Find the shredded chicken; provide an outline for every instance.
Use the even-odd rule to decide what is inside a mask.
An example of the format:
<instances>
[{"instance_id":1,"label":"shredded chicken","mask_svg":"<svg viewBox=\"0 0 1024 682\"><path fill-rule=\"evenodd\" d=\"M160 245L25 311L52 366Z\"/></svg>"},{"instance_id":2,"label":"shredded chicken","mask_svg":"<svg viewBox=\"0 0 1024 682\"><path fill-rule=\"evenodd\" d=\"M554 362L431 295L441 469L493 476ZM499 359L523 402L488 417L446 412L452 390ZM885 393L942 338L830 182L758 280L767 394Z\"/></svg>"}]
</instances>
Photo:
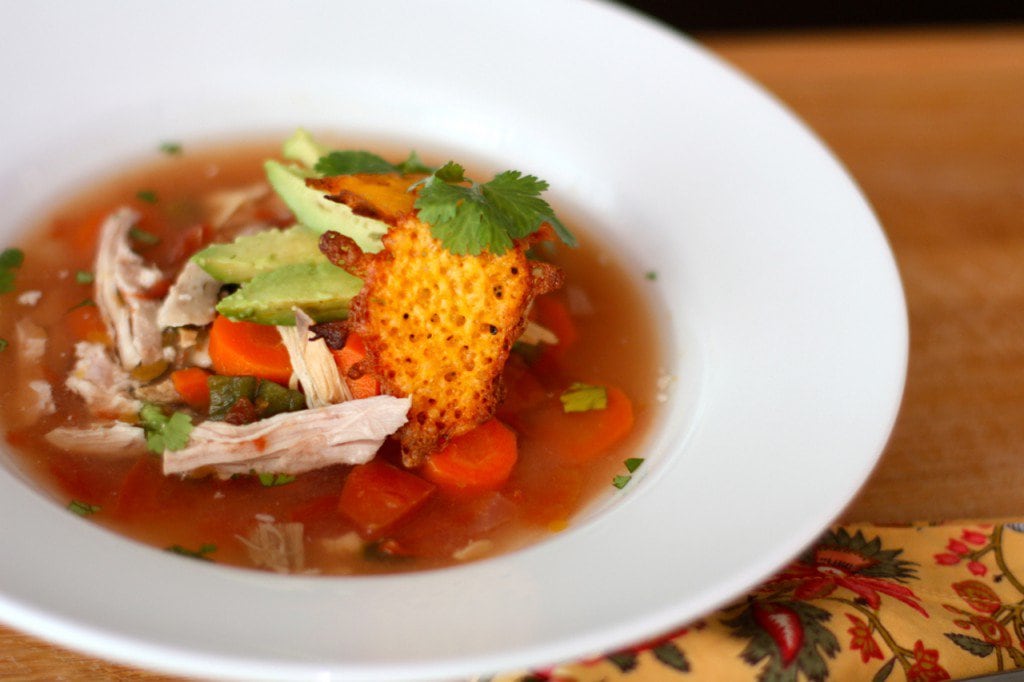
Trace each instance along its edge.
<instances>
[{"instance_id":1,"label":"shredded chicken","mask_svg":"<svg viewBox=\"0 0 1024 682\"><path fill-rule=\"evenodd\" d=\"M95 264L95 284L96 302L109 334L115 341L120 361L125 368L130 370L141 365L154 363L163 359L161 332L156 320L160 302L143 298L147 291L160 282L164 276L158 269L146 266L141 257L132 250L130 244L130 231L138 219L138 214L127 208L121 208L110 215L102 225Z\"/></svg>"},{"instance_id":2,"label":"shredded chicken","mask_svg":"<svg viewBox=\"0 0 1024 682\"><path fill-rule=\"evenodd\" d=\"M22 318L15 324L15 337L19 362L19 366L25 369L39 364L45 354L48 336L44 329L28 318Z\"/></svg>"},{"instance_id":3,"label":"shredded chicken","mask_svg":"<svg viewBox=\"0 0 1024 682\"><path fill-rule=\"evenodd\" d=\"M126 418L137 414L141 408L139 401L131 397L132 390L136 388L137 384L122 367L111 359L105 347L101 344L83 341L75 344L76 362L65 382L66 386L82 398L93 415L111 419Z\"/></svg>"},{"instance_id":4,"label":"shredded chicken","mask_svg":"<svg viewBox=\"0 0 1024 682\"><path fill-rule=\"evenodd\" d=\"M292 573L301 572L305 569L304 538L304 528L302 523L277 523L270 519L260 518L256 527L248 538L236 536L245 546L252 562L258 567L266 568L279 573Z\"/></svg>"},{"instance_id":5,"label":"shredded chicken","mask_svg":"<svg viewBox=\"0 0 1024 682\"><path fill-rule=\"evenodd\" d=\"M44 374L42 361L46 352L48 336L44 329L28 318L22 318L16 323L14 344L17 355L17 381L15 385L15 393L11 402L16 407L7 415L12 427L25 427L33 424L45 415L53 414L56 408L52 398L52 389Z\"/></svg>"},{"instance_id":6,"label":"shredded chicken","mask_svg":"<svg viewBox=\"0 0 1024 682\"><path fill-rule=\"evenodd\" d=\"M277 327L289 355L294 374L306 397L307 403L310 407L322 407L352 399L352 394L339 372L333 355L322 337L311 339L310 329L315 323L305 312L295 308L296 325L291 327L285 326Z\"/></svg>"},{"instance_id":7,"label":"shredded chicken","mask_svg":"<svg viewBox=\"0 0 1024 682\"><path fill-rule=\"evenodd\" d=\"M52 387L48 381L42 379L39 379L28 382L27 387L33 398L26 411L29 412L35 412L38 416L55 414L56 410L56 406L53 400Z\"/></svg>"},{"instance_id":8,"label":"shredded chicken","mask_svg":"<svg viewBox=\"0 0 1024 682\"><path fill-rule=\"evenodd\" d=\"M142 428L121 422L111 422L82 428L68 427L58 427L45 434L46 440L56 446L69 451L112 458L128 457L138 455L146 450L146 442L144 432Z\"/></svg>"},{"instance_id":9,"label":"shredded chicken","mask_svg":"<svg viewBox=\"0 0 1024 682\"><path fill-rule=\"evenodd\" d=\"M204 422L193 428L187 448L175 451L166 451L163 456L164 474L201 474L212 473L224 479L236 474L259 473L297 474L334 464L358 464L371 460L386 438L406 422L410 403L408 399L389 396L376 396L371 398L349 401L324 407L280 414L248 425L235 425L218 421Z\"/></svg>"},{"instance_id":10,"label":"shredded chicken","mask_svg":"<svg viewBox=\"0 0 1024 682\"><path fill-rule=\"evenodd\" d=\"M215 308L221 283L191 261L187 261L158 310L156 321L160 328L191 326L203 326L212 322L216 313Z\"/></svg>"},{"instance_id":11,"label":"shredded chicken","mask_svg":"<svg viewBox=\"0 0 1024 682\"><path fill-rule=\"evenodd\" d=\"M536 322L529 320L523 332L517 341L532 345L543 343L550 345L554 345L558 343L558 337L550 330Z\"/></svg>"}]
</instances>

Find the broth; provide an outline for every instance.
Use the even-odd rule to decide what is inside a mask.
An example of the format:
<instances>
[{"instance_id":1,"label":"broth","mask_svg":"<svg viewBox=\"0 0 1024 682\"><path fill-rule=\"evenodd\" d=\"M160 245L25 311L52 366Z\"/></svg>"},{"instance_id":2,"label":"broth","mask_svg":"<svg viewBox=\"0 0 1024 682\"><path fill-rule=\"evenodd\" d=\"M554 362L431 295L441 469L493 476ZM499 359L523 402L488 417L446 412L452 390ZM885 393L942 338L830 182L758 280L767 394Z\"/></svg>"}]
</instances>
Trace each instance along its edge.
<instances>
[{"instance_id":1,"label":"broth","mask_svg":"<svg viewBox=\"0 0 1024 682\"><path fill-rule=\"evenodd\" d=\"M625 473L624 459L644 457L638 450L655 411L660 352L654 317L637 278L617 264L613 247L598 242L573 225L582 245L576 249L559 247L546 256L566 273L564 288L544 297L569 312L578 337L569 348L542 345L539 353L512 354L505 372L508 396L497 415L518 434L518 461L510 479L499 489L475 495L434 494L410 517L380 537L364 537L337 504L351 466L337 465L298 475L287 484L267 486L255 476L184 478L162 474L160 457L149 453L113 458L64 451L43 438L53 427L86 424L92 419L82 400L63 381L75 362L74 346L94 309L91 277L96 236L103 218L118 206L130 206L141 213L139 227L159 240L159 244L138 243L135 250L167 272L174 272L210 235L204 224L203 196L263 181L262 160L277 156L277 145L260 143L184 151L135 168L61 202L23 241L24 262L16 271L16 290L0 297L0 336L11 344L0 356L0 372L16 379L0 387L8 440L17 454L17 465L58 501L97 524L153 546L227 565L268 568L253 556L254 532L263 524L301 524L302 572L357 574L431 569L505 552L559 532L587 502L614 491L612 478ZM539 404L549 405L573 381L615 386L631 401L635 422L629 434L598 455L580 463L538 434ZM46 349L40 363L24 363L15 327L27 318L46 333ZM54 414L32 415L30 381L48 383L55 408ZM268 199L257 210L260 222L285 227L294 221L284 205ZM397 446L388 441L376 457L400 467Z\"/></svg>"}]
</instances>

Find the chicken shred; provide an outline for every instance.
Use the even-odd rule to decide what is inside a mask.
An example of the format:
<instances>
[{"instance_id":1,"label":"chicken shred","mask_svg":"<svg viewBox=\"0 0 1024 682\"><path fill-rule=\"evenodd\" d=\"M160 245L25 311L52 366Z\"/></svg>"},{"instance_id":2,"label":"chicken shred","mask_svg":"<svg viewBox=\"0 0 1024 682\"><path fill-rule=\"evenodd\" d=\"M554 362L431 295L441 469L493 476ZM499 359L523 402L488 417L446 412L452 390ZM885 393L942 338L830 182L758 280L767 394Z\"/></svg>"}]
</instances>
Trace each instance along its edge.
<instances>
[{"instance_id":1,"label":"chicken shred","mask_svg":"<svg viewBox=\"0 0 1024 682\"><path fill-rule=\"evenodd\" d=\"M143 453L147 447L143 428L117 421L80 428L70 427L56 427L45 435L47 441L58 447L69 451L112 458L131 457Z\"/></svg>"},{"instance_id":2,"label":"chicken shred","mask_svg":"<svg viewBox=\"0 0 1024 682\"><path fill-rule=\"evenodd\" d=\"M212 322L216 314L215 306L217 302L221 283L191 261L187 261L158 310L156 321L160 328L190 326L203 326Z\"/></svg>"},{"instance_id":3,"label":"chicken shred","mask_svg":"<svg viewBox=\"0 0 1024 682\"><path fill-rule=\"evenodd\" d=\"M121 208L112 213L104 222L101 228L94 270L96 302L109 334L114 339L121 364L129 370L163 360L161 331L157 321L159 302L142 297L164 278L160 270L145 265L143 259L130 248L130 232L140 216L129 208Z\"/></svg>"},{"instance_id":4,"label":"chicken shred","mask_svg":"<svg viewBox=\"0 0 1024 682\"><path fill-rule=\"evenodd\" d=\"M75 344L76 362L65 382L66 386L82 398L93 415L111 419L125 418L137 415L141 407L141 403L131 397L131 391L136 388L137 384L120 365L113 361L102 344L82 341Z\"/></svg>"},{"instance_id":5,"label":"chicken shred","mask_svg":"<svg viewBox=\"0 0 1024 682\"><path fill-rule=\"evenodd\" d=\"M304 527L302 523L292 522L275 522L271 520L258 519L258 525L248 537L236 536L246 548L251 560L257 567L266 568L278 573L294 573L303 572L305 568L304 537Z\"/></svg>"},{"instance_id":6,"label":"chicken shred","mask_svg":"<svg viewBox=\"0 0 1024 682\"><path fill-rule=\"evenodd\" d=\"M393 433L405 423L410 403L408 399L389 396L376 396L365 399L348 401L334 405L280 414L248 425L235 425L218 421L203 422L192 430L188 446L180 450L163 452L163 470L166 475L181 474L201 475L212 473L221 478L252 473L298 474L334 464L359 464L371 460L387 436Z\"/></svg>"},{"instance_id":7,"label":"chicken shred","mask_svg":"<svg viewBox=\"0 0 1024 682\"><path fill-rule=\"evenodd\" d=\"M321 407L352 399L352 394L339 372L333 355L324 340L320 338L310 339L310 329L315 322L305 312L295 308L296 325L277 327L288 353L295 376L306 396L309 407Z\"/></svg>"}]
</instances>

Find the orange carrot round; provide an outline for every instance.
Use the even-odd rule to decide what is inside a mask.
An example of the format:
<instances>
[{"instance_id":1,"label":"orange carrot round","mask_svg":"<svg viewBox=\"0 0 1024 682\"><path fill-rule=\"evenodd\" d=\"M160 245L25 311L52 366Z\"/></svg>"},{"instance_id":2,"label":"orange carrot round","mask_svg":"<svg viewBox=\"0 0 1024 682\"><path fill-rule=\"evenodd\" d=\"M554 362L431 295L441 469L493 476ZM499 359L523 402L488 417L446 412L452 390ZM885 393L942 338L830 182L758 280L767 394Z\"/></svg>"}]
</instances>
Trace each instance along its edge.
<instances>
[{"instance_id":1,"label":"orange carrot round","mask_svg":"<svg viewBox=\"0 0 1024 682\"><path fill-rule=\"evenodd\" d=\"M289 355L275 327L243 321L233 321L223 316L216 316L210 332L209 353L215 373L233 376L254 376L287 385L292 373Z\"/></svg>"},{"instance_id":2,"label":"orange carrot round","mask_svg":"<svg viewBox=\"0 0 1024 682\"><path fill-rule=\"evenodd\" d=\"M198 367L191 367L172 372L170 378L176 390L185 402L196 411L204 413L209 410L210 400L210 390L207 382L208 372Z\"/></svg>"},{"instance_id":3,"label":"orange carrot round","mask_svg":"<svg viewBox=\"0 0 1024 682\"><path fill-rule=\"evenodd\" d=\"M464 494L474 494L500 489L510 476L518 457L516 434L497 419L492 418L468 432L454 438L441 450L429 456L422 470L425 477L449 493Z\"/></svg>"},{"instance_id":4,"label":"orange carrot round","mask_svg":"<svg viewBox=\"0 0 1024 682\"><path fill-rule=\"evenodd\" d=\"M547 400L540 408L523 415L521 430L523 436L537 441L554 454L574 463L583 463L593 460L627 435L633 427L634 415L631 401L621 390L613 386L606 386L607 404L605 408L579 412L566 413L561 402L557 396Z\"/></svg>"}]
</instances>

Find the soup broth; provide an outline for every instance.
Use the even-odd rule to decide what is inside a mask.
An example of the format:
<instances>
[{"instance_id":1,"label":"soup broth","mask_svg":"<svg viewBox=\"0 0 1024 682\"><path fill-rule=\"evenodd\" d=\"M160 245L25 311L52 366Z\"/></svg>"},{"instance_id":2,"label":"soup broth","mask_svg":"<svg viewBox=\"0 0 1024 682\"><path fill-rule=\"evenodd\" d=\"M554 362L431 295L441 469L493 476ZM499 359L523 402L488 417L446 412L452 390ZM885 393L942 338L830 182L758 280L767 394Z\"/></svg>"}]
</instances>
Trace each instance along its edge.
<instances>
[{"instance_id":1,"label":"soup broth","mask_svg":"<svg viewBox=\"0 0 1024 682\"><path fill-rule=\"evenodd\" d=\"M9 343L0 356L0 371L8 378L0 388L7 439L16 454L16 464L60 503L87 520L154 547L225 565L301 573L358 574L432 569L499 554L562 531L586 504L616 491L612 480L628 475L625 460L636 466L645 455L639 449L655 409L660 356L657 330L641 277L621 267L613 246L594 240L583 225L572 225L581 243L577 249L546 243L534 247L540 257L563 269L565 285L535 300L532 317L558 341L516 345L504 370L506 395L496 415L516 436L518 456L510 477L498 488L470 494L434 489L414 511L380 532L361 527L339 502L354 466L334 465L288 477L237 475L230 477L164 475L159 453L87 453L53 445L45 436L55 428L85 426L96 420L80 394L67 386L79 342L110 344L96 306L95 255L102 222L116 208L127 205L139 213L132 250L172 279L194 253L210 242L227 242L255 226L284 228L295 223L291 211L270 192L237 208L225 225L215 230L210 224L228 193L264 184L263 161L278 155L277 145L259 143L194 150L174 150L70 198L61 197L55 209L19 245L25 261L13 268L14 289L0 297L0 336ZM576 382L606 388L609 401L627 399L632 413L632 428L612 441L589 446L586 441L600 427L601 409L565 414L562 397ZM405 472L397 444L388 439L374 458ZM154 376L132 376L137 386L159 387L167 394L169 365ZM198 424L205 417L180 405L176 406ZM52 403L40 407L46 392Z\"/></svg>"}]
</instances>

